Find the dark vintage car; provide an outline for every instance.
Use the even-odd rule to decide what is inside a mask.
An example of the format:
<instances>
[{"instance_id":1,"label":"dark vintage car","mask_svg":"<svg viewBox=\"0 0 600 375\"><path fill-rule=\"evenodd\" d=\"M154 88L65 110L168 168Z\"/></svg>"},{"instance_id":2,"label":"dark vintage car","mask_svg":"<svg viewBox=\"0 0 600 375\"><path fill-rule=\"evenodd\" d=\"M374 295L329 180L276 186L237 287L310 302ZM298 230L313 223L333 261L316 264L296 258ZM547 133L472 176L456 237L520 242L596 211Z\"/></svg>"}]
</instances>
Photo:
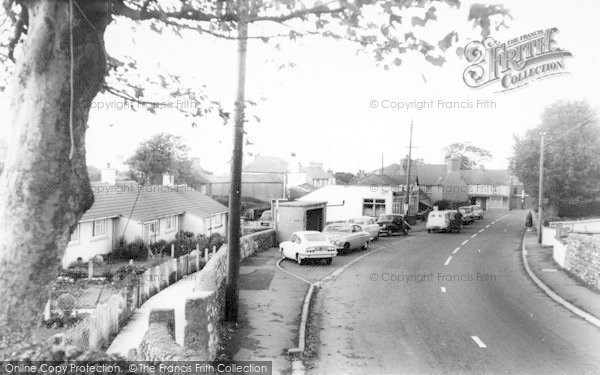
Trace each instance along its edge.
<instances>
[{"instance_id":1,"label":"dark vintage car","mask_svg":"<svg viewBox=\"0 0 600 375\"><path fill-rule=\"evenodd\" d=\"M410 225L405 220L403 215L399 214L383 214L378 217L377 223L380 227L380 233L385 233L387 236L391 236L396 233L400 233L407 236L409 230L411 229Z\"/></svg>"}]
</instances>

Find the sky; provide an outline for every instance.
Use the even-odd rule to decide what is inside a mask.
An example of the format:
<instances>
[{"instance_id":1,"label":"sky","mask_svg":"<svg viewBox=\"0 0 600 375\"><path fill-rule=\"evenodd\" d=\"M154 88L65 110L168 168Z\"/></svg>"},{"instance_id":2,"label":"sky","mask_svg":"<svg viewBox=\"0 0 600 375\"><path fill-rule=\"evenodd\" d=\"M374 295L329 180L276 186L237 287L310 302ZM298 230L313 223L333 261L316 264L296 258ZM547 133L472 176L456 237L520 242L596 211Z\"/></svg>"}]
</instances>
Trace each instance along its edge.
<instances>
[{"instance_id":1,"label":"sky","mask_svg":"<svg viewBox=\"0 0 600 375\"><path fill-rule=\"evenodd\" d=\"M250 162L254 155L278 156L294 163L323 162L326 169L355 173L359 170L374 170L381 166L382 155L386 165L397 162L408 153L410 121L414 124L412 156L430 163L443 163L444 147L455 142L467 142L491 151L493 158L482 163L489 169L505 169L512 152L513 137L536 125L545 106L559 100L587 100L596 109L599 102L598 88L592 82L599 82L596 61L600 61L600 34L597 23L600 1L584 0L576 3L542 0L512 0L501 2L514 16L507 29L492 30L492 38L504 41L541 29L556 27L560 30L556 37L559 47L572 51L573 57L566 60L568 74L540 80L518 90L498 94L498 86L473 89L466 86L462 77L468 62L450 52L443 67L433 66L418 56L405 56L402 66L387 71L377 66L371 56L357 53L353 44L314 37L301 39L295 43L283 40L279 51L271 44L254 41L249 42L247 70L247 98L258 103L252 110L262 121L248 123L244 162ZM199 157L204 168L217 174L228 174L232 145L232 125L224 126L218 117L199 118L196 128L174 111L160 111L155 115L142 111L99 107L120 99L99 94L91 111L86 139L88 164L100 167L108 163L119 168L141 142L160 132L166 132L182 136L189 147L191 156ZM162 70L181 75L186 84L199 87L205 85L208 96L231 109L235 98L236 43L187 32L183 39L140 30L134 34L126 23L118 22L110 26L105 36L108 53L116 55L127 54L137 59L142 73L149 75ZM416 28L422 35L440 39L454 28L463 36L457 45L462 46L479 35L466 20L470 2L464 2L459 11L438 10L438 22L429 23L427 29ZM391 109L389 103L425 102L434 102L430 109ZM0 94L0 113L9 113L7 92ZM8 137L10 130L9 121L0 123L0 137ZM251 29L251 33L270 32L262 26ZM460 108L460 104L471 102L475 108ZM291 62L296 66L280 69L281 65ZM488 104L477 109L477 101Z\"/></svg>"}]
</instances>

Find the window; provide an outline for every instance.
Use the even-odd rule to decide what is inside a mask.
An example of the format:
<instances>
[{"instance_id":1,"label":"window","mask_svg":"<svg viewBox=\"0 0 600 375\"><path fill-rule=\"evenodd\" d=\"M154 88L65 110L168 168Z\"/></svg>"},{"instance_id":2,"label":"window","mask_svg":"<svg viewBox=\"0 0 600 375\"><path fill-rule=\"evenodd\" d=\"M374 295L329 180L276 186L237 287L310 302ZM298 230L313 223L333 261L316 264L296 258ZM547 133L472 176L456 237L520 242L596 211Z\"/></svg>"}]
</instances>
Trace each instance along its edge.
<instances>
[{"instance_id":1,"label":"window","mask_svg":"<svg viewBox=\"0 0 600 375\"><path fill-rule=\"evenodd\" d=\"M222 226L222 216L221 214L217 214L212 217L212 227L214 228Z\"/></svg>"},{"instance_id":2,"label":"window","mask_svg":"<svg viewBox=\"0 0 600 375\"><path fill-rule=\"evenodd\" d=\"M166 220L167 224L166 225L166 230L169 231L176 230L177 228L177 215L171 215L173 216L168 216Z\"/></svg>"},{"instance_id":3,"label":"window","mask_svg":"<svg viewBox=\"0 0 600 375\"><path fill-rule=\"evenodd\" d=\"M94 220L93 222L93 226L92 231L93 229L92 237L97 237L106 236L107 232L107 222L106 218L101 220Z\"/></svg>"},{"instance_id":4,"label":"window","mask_svg":"<svg viewBox=\"0 0 600 375\"><path fill-rule=\"evenodd\" d=\"M78 242L79 240L80 230L80 226L78 223L75 228L71 234L70 238L70 242Z\"/></svg>"},{"instance_id":5,"label":"window","mask_svg":"<svg viewBox=\"0 0 600 375\"><path fill-rule=\"evenodd\" d=\"M372 216L377 217L385 212L385 199L363 199L363 216Z\"/></svg>"},{"instance_id":6,"label":"window","mask_svg":"<svg viewBox=\"0 0 600 375\"><path fill-rule=\"evenodd\" d=\"M518 188L514 187L516 188L513 188L513 195L517 195L518 193Z\"/></svg>"}]
</instances>

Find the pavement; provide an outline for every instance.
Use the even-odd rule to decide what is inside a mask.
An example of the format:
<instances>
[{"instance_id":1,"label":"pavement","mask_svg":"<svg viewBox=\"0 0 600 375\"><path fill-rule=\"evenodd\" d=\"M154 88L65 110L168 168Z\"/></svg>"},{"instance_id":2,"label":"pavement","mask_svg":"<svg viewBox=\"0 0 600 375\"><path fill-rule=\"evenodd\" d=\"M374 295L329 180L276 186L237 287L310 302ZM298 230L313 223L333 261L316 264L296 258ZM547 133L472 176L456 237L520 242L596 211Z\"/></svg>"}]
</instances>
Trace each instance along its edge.
<instances>
[{"instance_id":1,"label":"pavement","mask_svg":"<svg viewBox=\"0 0 600 375\"><path fill-rule=\"evenodd\" d=\"M524 247L527 251L527 259L530 269L548 288L570 304L592 316L600 321L600 291L589 287L564 269L553 259L553 246L543 246L538 243L538 239L537 232L531 231L526 231L524 238Z\"/></svg>"},{"instance_id":2,"label":"pavement","mask_svg":"<svg viewBox=\"0 0 600 375\"><path fill-rule=\"evenodd\" d=\"M231 355L233 360L244 361L272 361L273 375L290 372L291 364L286 350L297 346L298 329L303 299L309 287L308 283L279 270L275 265L280 258L279 248L272 248L267 251L255 254L245 259L240 266L239 293L239 308L238 327L234 332L227 350Z\"/></svg>"},{"instance_id":3,"label":"pavement","mask_svg":"<svg viewBox=\"0 0 600 375\"><path fill-rule=\"evenodd\" d=\"M187 297L192 295L195 284L194 280L198 273L193 273L180 280L160 291L149 299L135 311L113 340L107 350L108 353L112 353L119 354L127 358L130 349L137 349L142 341L148 327L148 319L151 310L157 308L171 308L175 310L176 322L183 322L185 319L185 302ZM182 345L183 341L184 328L183 324L175 324L175 334L176 342Z\"/></svg>"},{"instance_id":4,"label":"pavement","mask_svg":"<svg viewBox=\"0 0 600 375\"><path fill-rule=\"evenodd\" d=\"M526 211L488 212L486 218L464 227L461 233L437 233L417 232L401 241L382 238L371 255L353 264L331 280L323 282L317 296L312 314L319 323L316 336L308 339L319 344L316 354L306 366L309 374L356 374L443 373L479 374L484 373L524 373L545 374L568 373L597 373L600 368L600 330L554 301L532 281L523 266L521 254Z\"/></svg>"}]
</instances>

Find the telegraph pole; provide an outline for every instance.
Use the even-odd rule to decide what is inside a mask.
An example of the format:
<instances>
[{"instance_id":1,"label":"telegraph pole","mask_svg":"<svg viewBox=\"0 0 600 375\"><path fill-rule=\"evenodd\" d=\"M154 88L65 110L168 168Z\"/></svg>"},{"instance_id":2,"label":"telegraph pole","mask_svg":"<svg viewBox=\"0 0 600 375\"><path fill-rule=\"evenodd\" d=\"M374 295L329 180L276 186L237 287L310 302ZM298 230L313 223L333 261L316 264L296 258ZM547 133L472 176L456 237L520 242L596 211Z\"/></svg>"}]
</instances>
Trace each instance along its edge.
<instances>
[{"instance_id":1,"label":"telegraph pole","mask_svg":"<svg viewBox=\"0 0 600 375\"><path fill-rule=\"evenodd\" d=\"M238 315L239 292L238 285L240 261L240 241L241 231L240 224L241 210L242 170L243 142L245 115L245 84L246 66L247 34L248 30L247 19L248 10L247 5L247 0L238 0L238 20L237 24L238 34L238 50L237 93L235 105L235 121L233 135L233 151L231 167L231 180L229 198L228 261L226 285L226 293L225 320L230 321L237 321Z\"/></svg>"},{"instance_id":2,"label":"telegraph pole","mask_svg":"<svg viewBox=\"0 0 600 375\"><path fill-rule=\"evenodd\" d=\"M540 132L540 145L539 180L539 185L538 190L539 188L538 199L538 243L541 244L542 242L543 217L543 180L544 158L544 132Z\"/></svg>"},{"instance_id":3,"label":"telegraph pole","mask_svg":"<svg viewBox=\"0 0 600 375\"><path fill-rule=\"evenodd\" d=\"M410 182L411 166L412 144L413 124L413 120L411 120L410 130L409 147L408 159L407 164L406 187L406 192L407 198L406 200L407 204L407 208L406 215L408 215L410 211L411 196L409 187Z\"/></svg>"}]
</instances>

